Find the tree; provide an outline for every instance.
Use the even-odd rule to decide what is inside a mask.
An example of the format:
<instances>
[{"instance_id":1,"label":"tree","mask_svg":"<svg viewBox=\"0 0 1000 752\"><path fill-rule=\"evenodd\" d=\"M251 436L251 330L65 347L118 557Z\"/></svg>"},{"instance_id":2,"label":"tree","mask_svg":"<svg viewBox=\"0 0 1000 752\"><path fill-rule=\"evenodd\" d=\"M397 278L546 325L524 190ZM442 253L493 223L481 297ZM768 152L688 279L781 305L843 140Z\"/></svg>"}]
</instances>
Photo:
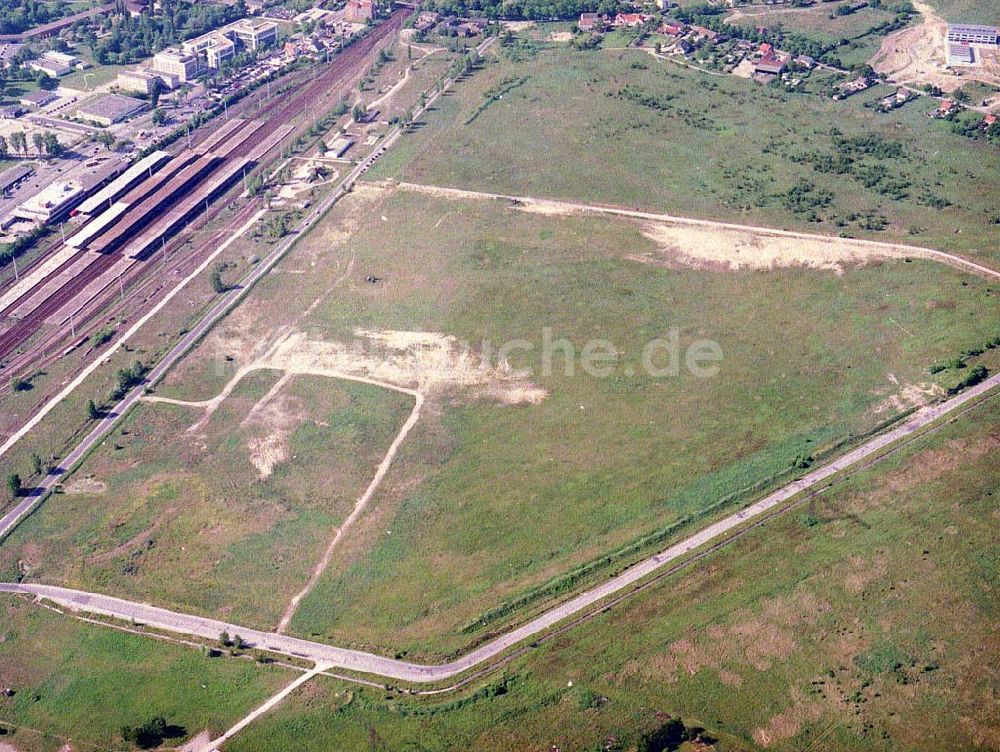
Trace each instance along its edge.
<instances>
[{"instance_id":1,"label":"tree","mask_svg":"<svg viewBox=\"0 0 1000 752\"><path fill-rule=\"evenodd\" d=\"M352 111L352 119L357 123L365 122L367 118L367 109L361 104L356 104Z\"/></svg>"},{"instance_id":2,"label":"tree","mask_svg":"<svg viewBox=\"0 0 1000 752\"><path fill-rule=\"evenodd\" d=\"M151 106L157 110L160 97L165 89L161 79L157 77L151 83L150 98Z\"/></svg>"},{"instance_id":3,"label":"tree","mask_svg":"<svg viewBox=\"0 0 1000 752\"><path fill-rule=\"evenodd\" d=\"M40 132L36 131L32 135L32 141L36 151L40 156L43 152L44 144L44 137Z\"/></svg>"},{"instance_id":4,"label":"tree","mask_svg":"<svg viewBox=\"0 0 1000 752\"><path fill-rule=\"evenodd\" d=\"M100 411L93 399L87 401L87 406L86 406L88 418L92 420L100 419Z\"/></svg>"},{"instance_id":5,"label":"tree","mask_svg":"<svg viewBox=\"0 0 1000 752\"><path fill-rule=\"evenodd\" d=\"M216 266L213 270L210 279L211 288L216 294L220 294L226 291L227 287L222 278L222 273L221 266Z\"/></svg>"},{"instance_id":6,"label":"tree","mask_svg":"<svg viewBox=\"0 0 1000 752\"><path fill-rule=\"evenodd\" d=\"M62 156L65 150L63 146L58 140L55 134L50 132L45 132L42 138L44 151L48 156L56 158Z\"/></svg>"},{"instance_id":7,"label":"tree","mask_svg":"<svg viewBox=\"0 0 1000 752\"><path fill-rule=\"evenodd\" d=\"M22 488L22 482L20 476L16 473L11 473L7 475L6 483L7 489L11 498L16 498L21 494Z\"/></svg>"},{"instance_id":8,"label":"tree","mask_svg":"<svg viewBox=\"0 0 1000 752\"><path fill-rule=\"evenodd\" d=\"M38 475L42 474L43 469L44 465L41 456L34 452L31 454L31 458L32 468L33 474Z\"/></svg>"},{"instance_id":9,"label":"tree","mask_svg":"<svg viewBox=\"0 0 1000 752\"><path fill-rule=\"evenodd\" d=\"M115 142L115 136L109 131L99 131L93 135L93 139L110 151L113 147Z\"/></svg>"},{"instance_id":10,"label":"tree","mask_svg":"<svg viewBox=\"0 0 1000 752\"><path fill-rule=\"evenodd\" d=\"M43 71L38 71L35 79L36 83L40 89L51 91L58 87L58 80L50 76Z\"/></svg>"},{"instance_id":11,"label":"tree","mask_svg":"<svg viewBox=\"0 0 1000 752\"><path fill-rule=\"evenodd\" d=\"M26 379L20 376L12 376L10 382L12 391L17 392L26 391L31 388L30 382Z\"/></svg>"},{"instance_id":12,"label":"tree","mask_svg":"<svg viewBox=\"0 0 1000 752\"><path fill-rule=\"evenodd\" d=\"M218 640L221 647L228 647L231 642L231 638L227 630L220 633Z\"/></svg>"},{"instance_id":13,"label":"tree","mask_svg":"<svg viewBox=\"0 0 1000 752\"><path fill-rule=\"evenodd\" d=\"M9 158L9 146L7 141L4 136L0 135L0 160Z\"/></svg>"},{"instance_id":14,"label":"tree","mask_svg":"<svg viewBox=\"0 0 1000 752\"><path fill-rule=\"evenodd\" d=\"M20 151L27 157L27 139L24 131L17 131L11 134L10 141L11 147L16 151Z\"/></svg>"},{"instance_id":15,"label":"tree","mask_svg":"<svg viewBox=\"0 0 1000 752\"><path fill-rule=\"evenodd\" d=\"M163 110L159 108L155 108L152 113L152 118L151 118L153 125L160 126L164 125L167 120L166 116Z\"/></svg>"},{"instance_id":16,"label":"tree","mask_svg":"<svg viewBox=\"0 0 1000 752\"><path fill-rule=\"evenodd\" d=\"M245 643L242 637L238 635L235 635L232 640L234 649L239 650L243 649L245 647Z\"/></svg>"}]
</instances>

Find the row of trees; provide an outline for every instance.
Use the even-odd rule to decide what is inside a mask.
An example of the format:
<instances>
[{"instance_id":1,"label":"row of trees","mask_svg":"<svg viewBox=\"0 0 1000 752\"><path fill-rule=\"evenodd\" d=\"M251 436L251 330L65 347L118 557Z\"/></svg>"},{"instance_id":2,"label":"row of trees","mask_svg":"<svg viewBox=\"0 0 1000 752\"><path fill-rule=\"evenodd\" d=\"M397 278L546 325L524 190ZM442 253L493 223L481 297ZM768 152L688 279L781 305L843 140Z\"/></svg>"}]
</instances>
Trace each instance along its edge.
<instances>
[{"instance_id":1,"label":"row of trees","mask_svg":"<svg viewBox=\"0 0 1000 752\"><path fill-rule=\"evenodd\" d=\"M479 16L494 19L523 20L575 19L583 12L598 12L613 15L626 5L619 0L427 0L422 7L447 15L466 16Z\"/></svg>"},{"instance_id":2,"label":"row of trees","mask_svg":"<svg viewBox=\"0 0 1000 752\"><path fill-rule=\"evenodd\" d=\"M37 155L44 155L50 157L58 157L64 154L65 148L58 140L55 134L48 131L44 132L34 131L31 137L31 142ZM27 158L29 150L27 134L23 131L16 131L11 134L10 140L0 134L0 159L5 159L20 153Z\"/></svg>"}]
</instances>

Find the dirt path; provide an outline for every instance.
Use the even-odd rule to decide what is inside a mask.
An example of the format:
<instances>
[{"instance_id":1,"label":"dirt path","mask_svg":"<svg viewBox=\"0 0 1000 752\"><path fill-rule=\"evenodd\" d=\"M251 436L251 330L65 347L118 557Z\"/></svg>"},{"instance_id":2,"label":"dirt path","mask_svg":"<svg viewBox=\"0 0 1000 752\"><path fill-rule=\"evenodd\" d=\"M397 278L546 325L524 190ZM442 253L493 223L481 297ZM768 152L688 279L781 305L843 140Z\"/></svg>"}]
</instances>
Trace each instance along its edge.
<instances>
[{"instance_id":1,"label":"dirt path","mask_svg":"<svg viewBox=\"0 0 1000 752\"><path fill-rule=\"evenodd\" d=\"M300 676L238 722L218 738L202 746L199 752L207 752L218 749L225 742L230 739L258 718L268 712L296 690L319 674L329 670L333 665L318 662L313 668Z\"/></svg>"},{"instance_id":2,"label":"dirt path","mask_svg":"<svg viewBox=\"0 0 1000 752\"><path fill-rule=\"evenodd\" d=\"M399 450L409 433L419 420L421 408L425 397L417 391L404 389L385 383L375 383L379 386L409 394L414 397L415 403L410 415L393 441L364 493L358 499L350 514L337 529L322 557L313 570L308 581L301 591L294 596L280 620L276 630L280 634L286 631L301 601L312 591L322 575L330 565L335 550L342 537L360 516L380 486Z\"/></svg>"},{"instance_id":3,"label":"dirt path","mask_svg":"<svg viewBox=\"0 0 1000 752\"><path fill-rule=\"evenodd\" d=\"M522 211L558 216L597 214L613 215L642 221L644 233L660 245L666 253L674 253L674 260L719 264L732 268L766 268L785 265L806 265L837 270L844 265L882 258L919 258L938 262L989 278L1000 279L1000 271L956 255L924 247L879 241L836 237L795 231L684 217L604 205L484 192L422 184L394 182L373 183L389 190L396 189L422 193L450 200L501 200Z\"/></svg>"},{"instance_id":4,"label":"dirt path","mask_svg":"<svg viewBox=\"0 0 1000 752\"><path fill-rule=\"evenodd\" d=\"M406 67L403 77L381 96L368 104L367 109L377 108L397 94L406 84L410 78L414 67L412 63ZM439 51L443 51L444 48L435 47L426 52L420 48L415 48L425 53L418 60L423 60Z\"/></svg>"}]
</instances>

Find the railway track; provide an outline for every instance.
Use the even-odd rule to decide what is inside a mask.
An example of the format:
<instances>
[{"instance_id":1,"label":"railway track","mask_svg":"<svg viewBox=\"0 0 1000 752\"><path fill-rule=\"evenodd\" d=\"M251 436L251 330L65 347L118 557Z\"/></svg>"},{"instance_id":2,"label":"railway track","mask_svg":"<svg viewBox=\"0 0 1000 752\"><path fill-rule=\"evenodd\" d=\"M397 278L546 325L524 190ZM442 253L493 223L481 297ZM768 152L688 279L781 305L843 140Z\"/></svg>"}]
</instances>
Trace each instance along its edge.
<instances>
[{"instance_id":1,"label":"railway track","mask_svg":"<svg viewBox=\"0 0 1000 752\"><path fill-rule=\"evenodd\" d=\"M144 253L143 260L123 269L118 286L111 279L93 299L85 301L75 313L53 331L46 331L46 324L53 315L72 307L70 303L123 259L134 241L126 240L116 247L104 241L96 244L107 251L87 265L67 283L55 289L5 331L0 332L0 359L6 359L3 370L9 374L25 374L44 368L105 321L113 318L111 311L125 312L130 302L148 298L151 288L162 289L163 280L142 284L142 278L152 266L150 259L157 251L168 252L170 244L180 246L187 238L175 236L174 241ZM412 10L401 7L367 36L346 48L308 81L304 81L293 91L265 100L258 100L256 111L250 112L254 102L248 98L233 112L265 121L267 127L255 127L228 150L227 159L244 160L278 144L278 135L304 130L311 119L325 115L351 84L370 64L369 55L399 31ZM81 261L84 250L66 260L0 313L7 315L43 292L43 286ZM220 143L239 128L228 122L221 126L214 121L207 126L196 150L217 156ZM141 202L149 198L152 192L139 186L126 197ZM184 150L175 158L177 171L198 159L183 159ZM192 253L185 256L180 264L199 254L207 244L203 240ZM121 288L121 301L116 305L111 304L120 292L108 290L112 286ZM138 285L146 292L142 295L134 294L131 288ZM293 117L300 120L297 128L286 125ZM215 241L227 231L222 229L212 235ZM206 204L205 218L216 215ZM8 383L1 383L0 393L7 391ZM247 210L245 206L236 216L243 216ZM140 229L137 238L148 235ZM65 246L57 245L52 254ZM25 352L16 352L27 345Z\"/></svg>"}]
</instances>

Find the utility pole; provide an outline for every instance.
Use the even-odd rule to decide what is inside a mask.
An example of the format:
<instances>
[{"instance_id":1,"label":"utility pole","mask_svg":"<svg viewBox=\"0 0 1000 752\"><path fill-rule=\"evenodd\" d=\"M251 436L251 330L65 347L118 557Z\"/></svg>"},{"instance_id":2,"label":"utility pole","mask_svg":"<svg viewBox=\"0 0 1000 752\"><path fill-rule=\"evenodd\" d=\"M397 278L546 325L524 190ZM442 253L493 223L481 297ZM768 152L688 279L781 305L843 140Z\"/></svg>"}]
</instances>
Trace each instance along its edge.
<instances>
[{"instance_id":1,"label":"utility pole","mask_svg":"<svg viewBox=\"0 0 1000 752\"><path fill-rule=\"evenodd\" d=\"M71 337L75 338L75 328L74 315L72 312L70 315L71 335Z\"/></svg>"},{"instance_id":2,"label":"utility pole","mask_svg":"<svg viewBox=\"0 0 1000 752\"><path fill-rule=\"evenodd\" d=\"M122 277L120 272L118 278L121 299L123 303L125 299L124 295L124 291Z\"/></svg>"}]
</instances>

